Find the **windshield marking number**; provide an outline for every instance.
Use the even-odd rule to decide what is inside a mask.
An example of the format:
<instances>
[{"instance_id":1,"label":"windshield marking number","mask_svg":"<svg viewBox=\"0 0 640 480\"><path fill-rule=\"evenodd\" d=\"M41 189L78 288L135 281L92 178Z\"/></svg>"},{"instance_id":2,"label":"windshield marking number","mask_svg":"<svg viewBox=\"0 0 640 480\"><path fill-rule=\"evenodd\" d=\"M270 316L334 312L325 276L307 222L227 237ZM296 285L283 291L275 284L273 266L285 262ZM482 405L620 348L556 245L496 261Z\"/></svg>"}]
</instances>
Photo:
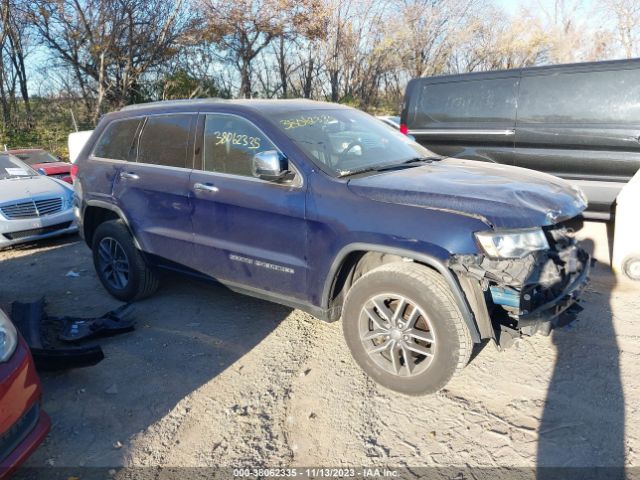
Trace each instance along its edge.
<instances>
[{"instance_id":1,"label":"windshield marking number","mask_svg":"<svg viewBox=\"0 0 640 480\"><path fill-rule=\"evenodd\" d=\"M249 136L245 134L240 134L235 132L227 131L221 132L217 131L213 133L216 137L216 141L215 146L220 145L229 144L242 146L246 147L250 150L260 149L260 137L255 137Z\"/></svg>"}]
</instances>

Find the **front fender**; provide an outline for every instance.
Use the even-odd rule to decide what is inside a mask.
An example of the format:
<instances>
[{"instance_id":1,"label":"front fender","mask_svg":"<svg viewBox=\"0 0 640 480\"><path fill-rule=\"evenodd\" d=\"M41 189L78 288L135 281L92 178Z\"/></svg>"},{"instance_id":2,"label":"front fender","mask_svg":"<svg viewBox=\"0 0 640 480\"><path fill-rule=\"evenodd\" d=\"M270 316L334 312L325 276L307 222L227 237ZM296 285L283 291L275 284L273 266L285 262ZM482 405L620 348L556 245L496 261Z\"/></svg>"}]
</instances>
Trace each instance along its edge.
<instances>
[{"instance_id":1,"label":"front fender","mask_svg":"<svg viewBox=\"0 0 640 480\"><path fill-rule=\"evenodd\" d=\"M391 246L368 243L357 242L348 244L341 249L333 260L324 284L322 295L322 308L329 311L331 294L338 271L349 254L356 251L370 251L390 254L408 258L431 267L438 271L443 277L449 286L470 332L473 342L477 343L481 342L478 327L468 301L456 277L448 267L448 252L435 249L435 255L428 254Z\"/></svg>"}]
</instances>

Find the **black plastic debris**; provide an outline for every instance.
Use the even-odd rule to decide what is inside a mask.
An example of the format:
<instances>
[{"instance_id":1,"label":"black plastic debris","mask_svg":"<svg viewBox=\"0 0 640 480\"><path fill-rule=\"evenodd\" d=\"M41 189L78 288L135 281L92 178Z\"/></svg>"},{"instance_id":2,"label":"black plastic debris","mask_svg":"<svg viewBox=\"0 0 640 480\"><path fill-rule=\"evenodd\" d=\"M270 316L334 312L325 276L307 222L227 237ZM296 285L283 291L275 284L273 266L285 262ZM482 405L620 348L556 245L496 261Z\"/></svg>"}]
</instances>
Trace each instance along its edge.
<instances>
[{"instance_id":1,"label":"black plastic debris","mask_svg":"<svg viewBox=\"0 0 640 480\"><path fill-rule=\"evenodd\" d=\"M76 342L102 336L110 336L128 332L135 329L135 322L131 316L135 308L130 304L126 304L97 318L53 317L49 317L49 321L62 323L62 329L58 336L61 341L68 342Z\"/></svg>"},{"instance_id":2,"label":"black plastic debris","mask_svg":"<svg viewBox=\"0 0 640 480\"><path fill-rule=\"evenodd\" d=\"M128 304L97 318L57 317L49 317L45 311L45 300L42 298L34 302L13 302L11 306L11 319L22 335L29 346L37 368L41 370L60 370L93 366L105 358L101 346L94 342L84 344L87 340L102 336L109 336L130 331L135 328L135 322L131 317L134 308Z\"/></svg>"}]
</instances>

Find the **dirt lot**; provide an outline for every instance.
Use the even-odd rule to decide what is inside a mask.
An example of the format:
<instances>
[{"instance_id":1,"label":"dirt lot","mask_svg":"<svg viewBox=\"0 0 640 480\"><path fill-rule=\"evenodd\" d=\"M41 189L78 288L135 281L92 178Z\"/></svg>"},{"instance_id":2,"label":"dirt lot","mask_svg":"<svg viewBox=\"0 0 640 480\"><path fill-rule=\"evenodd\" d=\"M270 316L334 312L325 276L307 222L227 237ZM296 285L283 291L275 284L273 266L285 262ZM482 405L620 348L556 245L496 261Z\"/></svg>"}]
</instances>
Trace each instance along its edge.
<instances>
[{"instance_id":1,"label":"dirt lot","mask_svg":"<svg viewBox=\"0 0 640 480\"><path fill-rule=\"evenodd\" d=\"M603 265L597 267L586 295L581 320L546 337L534 337L503 353L488 344L444 391L430 397L407 398L377 386L360 371L349 356L339 323L326 324L298 311L235 294L226 289L175 276L166 278L157 296L137 304L137 331L101 341L107 358L95 367L42 376L46 408L54 424L49 438L28 462L29 466L272 466L344 466L348 465L521 467L528 466L640 466L640 298L638 285L616 280ZM120 305L103 291L93 271L89 249L75 237L71 237L0 253L0 302L34 299L45 293L50 314L97 315ZM80 273L78 277L66 276L70 270Z\"/></svg>"}]
</instances>

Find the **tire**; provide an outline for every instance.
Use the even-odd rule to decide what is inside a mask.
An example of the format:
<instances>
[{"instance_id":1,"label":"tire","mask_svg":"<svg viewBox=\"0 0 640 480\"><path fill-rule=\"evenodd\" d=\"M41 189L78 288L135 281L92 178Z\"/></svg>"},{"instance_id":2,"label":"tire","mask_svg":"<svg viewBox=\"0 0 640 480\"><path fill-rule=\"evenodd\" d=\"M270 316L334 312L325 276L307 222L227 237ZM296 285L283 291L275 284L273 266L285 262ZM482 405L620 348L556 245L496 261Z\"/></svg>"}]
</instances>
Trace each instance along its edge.
<instances>
[{"instance_id":1,"label":"tire","mask_svg":"<svg viewBox=\"0 0 640 480\"><path fill-rule=\"evenodd\" d=\"M434 393L443 388L453 376L462 370L468 363L473 347L471 336L448 285L439 273L419 264L403 262L395 262L378 267L362 276L350 289L345 300L342 317L345 339L355 360L362 369L379 384L394 391L410 395L422 395ZM395 322L395 328L385 329ZM400 308L402 315L396 317Z\"/></svg>"},{"instance_id":2,"label":"tire","mask_svg":"<svg viewBox=\"0 0 640 480\"><path fill-rule=\"evenodd\" d=\"M104 288L116 299L127 302L138 300L152 295L158 288L158 278L154 271L149 267L141 253L136 247L128 229L121 220L112 220L103 223L98 226L93 236L92 243L93 259L96 272ZM116 258L119 273L115 274L112 260L110 269L107 264L108 253L112 253L112 258ZM128 273L123 275L124 263L126 259Z\"/></svg>"}]
</instances>

